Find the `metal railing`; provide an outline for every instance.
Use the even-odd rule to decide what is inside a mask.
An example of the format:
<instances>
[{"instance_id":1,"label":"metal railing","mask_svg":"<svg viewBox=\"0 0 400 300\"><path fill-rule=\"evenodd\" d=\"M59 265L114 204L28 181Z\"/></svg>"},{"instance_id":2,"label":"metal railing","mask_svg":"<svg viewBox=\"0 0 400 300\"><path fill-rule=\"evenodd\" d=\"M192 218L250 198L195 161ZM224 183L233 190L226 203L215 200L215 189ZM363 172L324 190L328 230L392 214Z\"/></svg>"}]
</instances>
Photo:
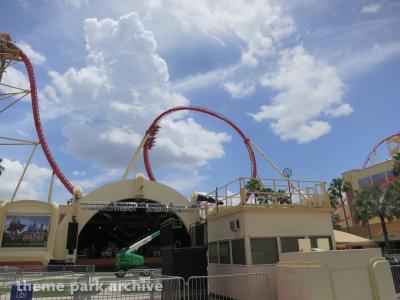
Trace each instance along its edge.
<instances>
[{"instance_id":1,"label":"metal railing","mask_svg":"<svg viewBox=\"0 0 400 300\"><path fill-rule=\"evenodd\" d=\"M0 266L0 274L6 271L11 272L9 271L16 272L23 272L27 273L32 272L44 272L69 271L75 273L94 273L95 271L95 265L23 265L19 266Z\"/></svg>"},{"instance_id":2,"label":"metal railing","mask_svg":"<svg viewBox=\"0 0 400 300\"><path fill-rule=\"evenodd\" d=\"M183 278L178 277L159 276L155 278L147 277L140 277L133 279L117 279L102 281L92 282L92 288L88 290L85 285L87 283L83 281L76 283L79 285L73 293L73 299L75 300L120 299L138 300L147 299L153 300L157 299L174 300L185 300L185 283Z\"/></svg>"},{"instance_id":3,"label":"metal railing","mask_svg":"<svg viewBox=\"0 0 400 300\"><path fill-rule=\"evenodd\" d=\"M220 300L231 299L241 300L256 299L271 299L271 292L269 279L265 273L253 273L251 274L217 275L213 276L198 276L190 277L187 284L188 292L187 290L188 300L201 300L216 299Z\"/></svg>"},{"instance_id":4,"label":"metal railing","mask_svg":"<svg viewBox=\"0 0 400 300\"><path fill-rule=\"evenodd\" d=\"M9 300L10 298L11 290L13 285L23 286L28 289L34 286L41 287L42 291L35 292L35 298L58 299L68 299L72 298L71 287L74 283L85 278L91 278L95 271L94 266L70 265L50 265L46 266L24 266L0 267L0 300ZM57 288L61 289L58 292Z\"/></svg>"},{"instance_id":5,"label":"metal railing","mask_svg":"<svg viewBox=\"0 0 400 300\"><path fill-rule=\"evenodd\" d=\"M84 274L74 273L70 271L56 271L54 272L22 272L18 274L16 273L8 273L8 279L6 276L0 283L0 300L10 299L11 290L13 285L24 286L33 289L33 286L40 287L40 291L35 291L35 298L63 299L71 295L71 285L81 277L90 275Z\"/></svg>"},{"instance_id":6,"label":"metal railing","mask_svg":"<svg viewBox=\"0 0 400 300\"><path fill-rule=\"evenodd\" d=\"M217 299L271 299L271 289L269 280L266 274L262 273L206 276L198 276L190 277L187 282L181 277L168 276L162 275L160 269L152 269L132 270L122 278L118 278L115 273L107 272L87 273L66 271L40 272L26 271L15 268L2 273L0 268L0 274L5 278L0 281L0 300L10 300L12 286L16 284L20 287L32 288L34 299L59 300L136 299L194 300ZM34 289L41 287L39 291Z\"/></svg>"},{"instance_id":7,"label":"metal railing","mask_svg":"<svg viewBox=\"0 0 400 300\"><path fill-rule=\"evenodd\" d=\"M400 292L400 265L391 265L391 271L393 278L395 288L396 292L396 294L399 294Z\"/></svg>"},{"instance_id":8,"label":"metal railing","mask_svg":"<svg viewBox=\"0 0 400 300\"><path fill-rule=\"evenodd\" d=\"M241 177L205 195L216 199L219 204L218 210L227 207L236 206L240 204L250 207L291 207L295 206L302 207L306 207L329 208L330 206L328 195L324 182L299 180L270 179L268 178L257 178L258 183L252 187L249 187L248 183L252 178ZM216 204L207 204L210 211L216 211Z\"/></svg>"}]
</instances>

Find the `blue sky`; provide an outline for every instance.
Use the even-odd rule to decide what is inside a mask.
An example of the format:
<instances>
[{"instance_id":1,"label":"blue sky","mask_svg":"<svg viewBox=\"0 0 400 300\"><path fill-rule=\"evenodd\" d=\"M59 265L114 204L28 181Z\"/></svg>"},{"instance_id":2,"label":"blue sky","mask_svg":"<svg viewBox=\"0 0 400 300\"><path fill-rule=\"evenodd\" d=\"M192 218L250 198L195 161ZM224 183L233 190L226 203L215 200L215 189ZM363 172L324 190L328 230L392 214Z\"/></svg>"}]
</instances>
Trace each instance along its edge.
<instances>
[{"instance_id":1,"label":"blue sky","mask_svg":"<svg viewBox=\"0 0 400 300\"><path fill-rule=\"evenodd\" d=\"M255 1L186 1L180 0L158 1L94 1L86 0L30 1L2 1L1 10L6 12L0 22L0 30L11 33L14 41L30 56L34 64L37 79L42 120L49 145L61 168L73 183L81 185L86 193L103 184L120 178L143 133L158 113L177 105L193 105L202 106L223 114L232 120L280 166L293 168L294 178L329 181L347 170L360 167L371 147L384 137L400 130L398 124L400 73L400 5L399 1ZM187 113L170 116L163 124L157 143L151 154L154 172L160 181L171 185L186 195L193 191L209 191L239 176L249 176L250 168L245 149L236 133L222 123L202 115ZM36 140L29 104L26 100L1 115L0 135ZM51 171L42 153L38 151L18 198L46 198ZM30 149L1 148L1 157L5 158L6 173L1 177L0 198L9 198ZM17 66L3 79L11 83L27 84L23 69ZM264 177L276 176L258 155L259 174ZM68 195L58 183L55 196L60 204L68 200ZM132 173L143 172L141 160Z\"/></svg>"}]
</instances>

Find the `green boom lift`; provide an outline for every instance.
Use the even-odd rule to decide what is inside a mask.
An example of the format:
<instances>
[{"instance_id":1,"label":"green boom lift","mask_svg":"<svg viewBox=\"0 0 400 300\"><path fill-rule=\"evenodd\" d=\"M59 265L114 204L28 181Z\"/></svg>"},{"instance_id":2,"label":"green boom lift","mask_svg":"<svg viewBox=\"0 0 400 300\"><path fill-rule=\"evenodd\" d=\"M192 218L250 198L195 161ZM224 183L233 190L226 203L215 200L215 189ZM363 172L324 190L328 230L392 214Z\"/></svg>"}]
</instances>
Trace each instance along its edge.
<instances>
[{"instance_id":1,"label":"green boom lift","mask_svg":"<svg viewBox=\"0 0 400 300\"><path fill-rule=\"evenodd\" d=\"M135 243L130 246L130 247L122 249L115 257L116 272L116 276L121 278L125 276L128 271L134 269L145 269L144 257L136 253L135 253L138 249L147 244L159 236L160 236L160 229ZM174 223L173 229L182 227L181 223Z\"/></svg>"}]
</instances>

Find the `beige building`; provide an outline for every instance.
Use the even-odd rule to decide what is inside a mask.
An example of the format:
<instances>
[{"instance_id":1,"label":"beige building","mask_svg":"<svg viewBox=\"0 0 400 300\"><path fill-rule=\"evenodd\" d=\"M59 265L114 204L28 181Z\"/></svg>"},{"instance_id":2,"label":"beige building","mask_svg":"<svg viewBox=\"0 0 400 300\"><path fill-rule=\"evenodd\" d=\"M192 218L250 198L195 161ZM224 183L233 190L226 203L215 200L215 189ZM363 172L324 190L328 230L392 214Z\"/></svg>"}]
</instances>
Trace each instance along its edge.
<instances>
[{"instance_id":1,"label":"beige building","mask_svg":"<svg viewBox=\"0 0 400 300\"><path fill-rule=\"evenodd\" d=\"M223 274L266 273L271 283L271 299L276 299L277 295L275 270L281 254L289 252L309 251L313 248L318 248L322 250L335 250L335 243L331 221L329 208L285 207L279 208L257 207L242 207L238 206L222 210L217 214L208 217L209 263L208 271L210 275ZM256 299L255 296L248 299Z\"/></svg>"},{"instance_id":2,"label":"beige building","mask_svg":"<svg viewBox=\"0 0 400 300\"><path fill-rule=\"evenodd\" d=\"M268 197L273 202L263 203L251 202L251 196L246 189L241 188L240 196L242 205L238 205L214 208L209 212L207 219L208 235L208 272L210 276L222 274L249 274L253 280L247 280L240 276L232 276L229 281L229 289L223 288L224 284L215 280L209 280L209 290L214 294L229 298L244 299L298 300L303 299L319 300L340 299L395 299L394 287L388 264L382 256L379 249L372 249L336 251L336 236L341 244L356 242L360 244L374 246L371 241L334 231L331 220L331 212L326 192L319 193L312 189L301 188L294 191L297 201L287 204L277 204L274 200L274 195ZM269 290L258 289L256 283L258 274L266 274L269 285ZM238 194L223 195L218 199L228 204Z\"/></svg>"},{"instance_id":3,"label":"beige building","mask_svg":"<svg viewBox=\"0 0 400 300\"><path fill-rule=\"evenodd\" d=\"M383 186L386 186L394 180L393 171L393 159L390 159L362 169L355 169L342 173L342 177L344 181L350 182L352 189L347 195L348 205L346 205L346 209L349 219L350 232L379 242L383 242L383 233L379 218L374 218L369 221L369 226L361 227L356 224L353 226L354 221L352 217L354 205L353 201L354 191L362 189L363 187L370 186L374 184L379 184ZM386 223L390 239L395 241L400 240L400 220L391 221ZM338 211L341 221L340 225L345 229L345 225L342 208L339 208Z\"/></svg>"}]
</instances>

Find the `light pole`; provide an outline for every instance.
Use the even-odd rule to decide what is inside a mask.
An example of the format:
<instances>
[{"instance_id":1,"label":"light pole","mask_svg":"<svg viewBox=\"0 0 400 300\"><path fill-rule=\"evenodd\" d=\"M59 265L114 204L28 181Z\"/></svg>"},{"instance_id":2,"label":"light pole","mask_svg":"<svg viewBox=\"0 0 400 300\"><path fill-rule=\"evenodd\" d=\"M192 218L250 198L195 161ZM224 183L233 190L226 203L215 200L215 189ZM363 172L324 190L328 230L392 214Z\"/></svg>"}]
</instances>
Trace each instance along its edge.
<instances>
[{"instance_id":1,"label":"light pole","mask_svg":"<svg viewBox=\"0 0 400 300\"><path fill-rule=\"evenodd\" d=\"M283 171L283 175L287 178L288 188L290 200L290 204L292 204L292 197L290 181L289 179L292 175L292 170L289 168L285 168Z\"/></svg>"}]
</instances>

